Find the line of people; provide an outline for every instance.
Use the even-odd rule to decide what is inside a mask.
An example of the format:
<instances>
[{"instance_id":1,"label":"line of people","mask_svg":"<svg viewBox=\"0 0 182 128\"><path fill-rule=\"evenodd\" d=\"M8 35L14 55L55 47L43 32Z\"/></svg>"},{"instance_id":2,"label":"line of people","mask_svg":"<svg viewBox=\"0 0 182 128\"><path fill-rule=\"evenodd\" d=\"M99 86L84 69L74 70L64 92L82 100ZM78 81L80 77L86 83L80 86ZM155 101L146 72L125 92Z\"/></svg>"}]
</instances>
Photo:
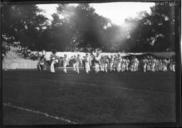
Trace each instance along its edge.
<instances>
[{"instance_id":1,"label":"line of people","mask_svg":"<svg viewBox=\"0 0 182 128\"><path fill-rule=\"evenodd\" d=\"M49 61L46 60L44 54L40 59L40 60L38 64L38 69L40 70L44 70L49 69L51 73L52 71L54 74L55 70L55 67L62 67L64 73L67 73L68 68L72 67L74 72L80 73L80 69L84 68L84 70L88 75L92 70L96 73L101 72L124 72L129 71L134 72L138 71L147 72L152 72L163 71L163 72L167 71L171 71L175 72L175 63L173 59L164 59L166 58L160 59L151 56L147 56L139 59L138 58L134 56L130 57L124 57L119 54L113 55L107 56L109 55L100 55L102 54L95 52L97 53L91 54L93 53L86 53L85 56L80 56L79 54L72 56L69 58L66 54L62 57L60 57L56 56L56 52L53 52L51 56L50 57Z\"/></svg>"}]
</instances>

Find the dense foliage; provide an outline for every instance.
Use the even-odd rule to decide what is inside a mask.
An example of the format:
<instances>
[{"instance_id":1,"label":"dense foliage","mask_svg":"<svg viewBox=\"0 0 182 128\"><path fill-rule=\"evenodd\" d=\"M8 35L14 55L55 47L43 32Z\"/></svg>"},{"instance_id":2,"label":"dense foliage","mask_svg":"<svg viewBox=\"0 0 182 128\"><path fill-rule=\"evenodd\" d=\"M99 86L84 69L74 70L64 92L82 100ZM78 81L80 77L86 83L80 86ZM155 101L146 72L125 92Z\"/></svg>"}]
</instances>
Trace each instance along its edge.
<instances>
[{"instance_id":1,"label":"dense foliage","mask_svg":"<svg viewBox=\"0 0 182 128\"><path fill-rule=\"evenodd\" d=\"M157 4L151 8L152 12L150 16L147 12L141 12L140 18L133 19L129 18L125 22L134 28L134 30L130 32L129 28L124 27L113 24L110 20L97 14L94 9L87 4L80 4L77 6L70 6L66 4L60 4L57 9L57 13L52 15L53 19L49 25L47 18L40 14L41 10L35 5L28 4L24 5L11 5L3 4L1 7L2 36L3 41L7 41L8 43L19 42L21 46L27 47L33 50L41 50L43 49L48 50L55 49L59 51L89 51L95 48L99 48L105 51L123 51L134 52L157 51L174 51L174 42L175 32L174 28L175 22L175 4ZM59 18L61 14L62 18Z\"/></svg>"}]
</instances>

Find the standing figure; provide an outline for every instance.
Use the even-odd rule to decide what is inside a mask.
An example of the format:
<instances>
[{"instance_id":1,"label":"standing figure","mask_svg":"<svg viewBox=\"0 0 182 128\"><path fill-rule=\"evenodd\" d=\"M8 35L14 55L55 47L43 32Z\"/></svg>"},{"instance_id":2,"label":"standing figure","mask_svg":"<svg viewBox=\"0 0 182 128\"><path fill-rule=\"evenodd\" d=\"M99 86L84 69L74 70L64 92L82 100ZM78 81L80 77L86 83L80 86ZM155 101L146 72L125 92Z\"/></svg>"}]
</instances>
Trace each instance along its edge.
<instances>
[{"instance_id":1,"label":"standing figure","mask_svg":"<svg viewBox=\"0 0 182 128\"><path fill-rule=\"evenodd\" d=\"M134 71L138 71L139 69L139 61L136 57L134 60Z\"/></svg>"},{"instance_id":2,"label":"standing figure","mask_svg":"<svg viewBox=\"0 0 182 128\"><path fill-rule=\"evenodd\" d=\"M93 53L91 53L90 56L90 67L91 69L89 70L94 70L94 61L95 57Z\"/></svg>"},{"instance_id":3,"label":"standing figure","mask_svg":"<svg viewBox=\"0 0 182 128\"><path fill-rule=\"evenodd\" d=\"M56 55L56 51L53 51L51 57L50 56L51 60L50 71L53 73L55 73L55 64L58 63L58 59Z\"/></svg>"},{"instance_id":4,"label":"standing figure","mask_svg":"<svg viewBox=\"0 0 182 128\"><path fill-rule=\"evenodd\" d=\"M104 56L101 56L99 66L100 64L100 71L104 72Z\"/></svg>"},{"instance_id":5,"label":"standing figure","mask_svg":"<svg viewBox=\"0 0 182 128\"><path fill-rule=\"evenodd\" d=\"M88 52L85 57L85 70L87 74L90 72L90 62L91 64L90 59Z\"/></svg>"},{"instance_id":6,"label":"standing figure","mask_svg":"<svg viewBox=\"0 0 182 128\"><path fill-rule=\"evenodd\" d=\"M117 72L119 72L121 71L121 69L122 57L121 58L120 54L118 54L117 59L117 68L116 66ZM124 65L124 64L123 63L123 65Z\"/></svg>"},{"instance_id":7,"label":"standing figure","mask_svg":"<svg viewBox=\"0 0 182 128\"><path fill-rule=\"evenodd\" d=\"M114 59L113 70L116 71L117 71L118 58L117 55L114 55Z\"/></svg>"},{"instance_id":8,"label":"standing figure","mask_svg":"<svg viewBox=\"0 0 182 128\"><path fill-rule=\"evenodd\" d=\"M82 63L79 53L76 58L75 69L75 71L79 74L80 73L79 68L81 63Z\"/></svg>"},{"instance_id":9,"label":"standing figure","mask_svg":"<svg viewBox=\"0 0 182 128\"><path fill-rule=\"evenodd\" d=\"M152 60L151 71L153 72L157 71L155 69L156 65L156 61L154 57Z\"/></svg>"},{"instance_id":10,"label":"standing figure","mask_svg":"<svg viewBox=\"0 0 182 128\"><path fill-rule=\"evenodd\" d=\"M100 70L100 55L97 53L95 57L94 63L95 69L95 71L97 74Z\"/></svg>"},{"instance_id":11,"label":"standing figure","mask_svg":"<svg viewBox=\"0 0 182 128\"><path fill-rule=\"evenodd\" d=\"M43 51L42 54L44 57L45 61L44 65L45 65L46 70L50 70L51 60L51 55L49 54L45 51Z\"/></svg>"},{"instance_id":12,"label":"standing figure","mask_svg":"<svg viewBox=\"0 0 182 128\"><path fill-rule=\"evenodd\" d=\"M162 61L163 65L163 71L166 72L167 70L167 64L166 59L163 59L163 63Z\"/></svg>"},{"instance_id":13,"label":"standing figure","mask_svg":"<svg viewBox=\"0 0 182 128\"><path fill-rule=\"evenodd\" d=\"M147 70L147 65L148 61L145 57L142 61L143 63L143 72L146 72Z\"/></svg>"},{"instance_id":14,"label":"standing figure","mask_svg":"<svg viewBox=\"0 0 182 128\"><path fill-rule=\"evenodd\" d=\"M104 71L107 72L108 72L108 68L109 62L108 56L105 56L104 67Z\"/></svg>"},{"instance_id":15,"label":"standing figure","mask_svg":"<svg viewBox=\"0 0 182 128\"><path fill-rule=\"evenodd\" d=\"M121 72L124 72L126 69L126 60L123 58L121 58L121 63L120 61L121 65Z\"/></svg>"},{"instance_id":16,"label":"standing figure","mask_svg":"<svg viewBox=\"0 0 182 128\"><path fill-rule=\"evenodd\" d=\"M175 63L175 61L171 59L170 63L170 67L171 71L175 72L176 68Z\"/></svg>"},{"instance_id":17,"label":"standing figure","mask_svg":"<svg viewBox=\"0 0 182 128\"><path fill-rule=\"evenodd\" d=\"M66 73L67 73L67 66L69 63L66 53L63 58L63 72Z\"/></svg>"},{"instance_id":18,"label":"standing figure","mask_svg":"<svg viewBox=\"0 0 182 128\"><path fill-rule=\"evenodd\" d=\"M45 70L45 59L43 54L40 58L40 59L37 66L38 70L41 71Z\"/></svg>"},{"instance_id":19,"label":"standing figure","mask_svg":"<svg viewBox=\"0 0 182 128\"><path fill-rule=\"evenodd\" d=\"M130 68L131 72L134 72L135 68L135 58L133 57L132 56Z\"/></svg>"},{"instance_id":20,"label":"standing figure","mask_svg":"<svg viewBox=\"0 0 182 128\"><path fill-rule=\"evenodd\" d=\"M76 71L76 60L77 58L74 54L73 61L73 70Z\"/></svg>"},{"instance_id":21,"label":"standing figure","mask_svg":"<svg viewBox=\"0 0 182 128\"><path fill-rule=\"evenodd\" d=\"M115 70L113 68L114 62L114 58L111 54L110 63L109 67L110 65L110 71L111 71Z\"/></svg>"},{"instance_id":22,"label":"standing figure","mask_svg":"<svg viewBox=\"0 0 182 128\"><path fill-rule=\"evenodd\" d=\"M38 63L37 66L37 67L39 71L46 70L46 65L45 54L46 54L45 50L43 50ZM39 53L38 52L38 54L39 54Z\"/></svg>"}]
</instances>

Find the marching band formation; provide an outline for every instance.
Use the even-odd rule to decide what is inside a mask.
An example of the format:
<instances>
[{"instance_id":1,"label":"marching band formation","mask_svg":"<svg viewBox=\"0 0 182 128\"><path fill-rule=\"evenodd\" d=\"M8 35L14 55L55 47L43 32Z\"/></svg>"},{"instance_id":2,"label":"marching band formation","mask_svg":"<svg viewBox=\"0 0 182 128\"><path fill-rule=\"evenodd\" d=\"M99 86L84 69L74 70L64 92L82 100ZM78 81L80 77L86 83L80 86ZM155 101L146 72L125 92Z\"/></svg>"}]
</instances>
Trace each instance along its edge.
<instances>
[{"instance_id":1,"label":"marching band formation","mask_svg":"<svg viewBox=\"0 0 182 128\"><path fill-rule=\"evenodd\" d=\"M175 62L173 58L157 58L153 56L145 56L141 58L139 58L135 56L129 57L121 56L119 53L114 55L102 55L98 52L94 53L86 53L85 56L80 56L79 54L69 57L66 54L62 57L60 57L56 56L56 52L54 50L49 58L44 57L44 53L41 57L38 64L38 70L45 70L49 69L51 73L55 73L55 68L58 67L62 67L64 73L68 73L67 69L71 67L75 72L79 74L81 69L83 68L86 73L89 74L92 70L96 73L101 72L127 72L125 71L135 72L139 71L146 72L158 72L160 71L165 72L170 71L175 72Z\"/></svg>"}]
</instances>

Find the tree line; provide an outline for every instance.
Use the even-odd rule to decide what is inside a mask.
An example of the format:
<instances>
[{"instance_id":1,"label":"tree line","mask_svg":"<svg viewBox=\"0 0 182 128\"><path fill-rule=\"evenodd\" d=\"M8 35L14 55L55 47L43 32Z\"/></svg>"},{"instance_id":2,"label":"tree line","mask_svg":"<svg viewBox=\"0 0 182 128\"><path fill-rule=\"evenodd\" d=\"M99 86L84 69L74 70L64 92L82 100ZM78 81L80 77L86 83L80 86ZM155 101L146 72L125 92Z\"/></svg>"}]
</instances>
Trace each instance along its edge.
<instances>
[{"instance_id":1,"label":"tree line","mask_svg":"<svg viewBox=\"0 0 182 128\"><path fill-rule=\"evenodd\" d=\"M133 31L128 30L131 28L113 24L111 20L99 15L95 11L95 9L87 4L80 4L77 6L70 6L66 4L58 4L57 12L52 15L53 20L49 24L49 21L45 16L41 14L41 10L34 4L21 4L17 5L3 4L1 6L2 14L1 12L2 35L2 39L10 44L19 41L21 46L26 47L32 50L50 50L54 49L60 51L89 51L96 48L100 48L104 51L114 52L119 51L131 52L164 51L174 51L175 45L174 39L175 39L175 4L166 4L156 3L154 7L151 8L151 15L144 11L140 13L140 18L129 18L125 21L130 27L134 28ZM125 11L120 13L126 13ZM59 18L61 14L62 18Z\"/></svg>"}]
</instances>

